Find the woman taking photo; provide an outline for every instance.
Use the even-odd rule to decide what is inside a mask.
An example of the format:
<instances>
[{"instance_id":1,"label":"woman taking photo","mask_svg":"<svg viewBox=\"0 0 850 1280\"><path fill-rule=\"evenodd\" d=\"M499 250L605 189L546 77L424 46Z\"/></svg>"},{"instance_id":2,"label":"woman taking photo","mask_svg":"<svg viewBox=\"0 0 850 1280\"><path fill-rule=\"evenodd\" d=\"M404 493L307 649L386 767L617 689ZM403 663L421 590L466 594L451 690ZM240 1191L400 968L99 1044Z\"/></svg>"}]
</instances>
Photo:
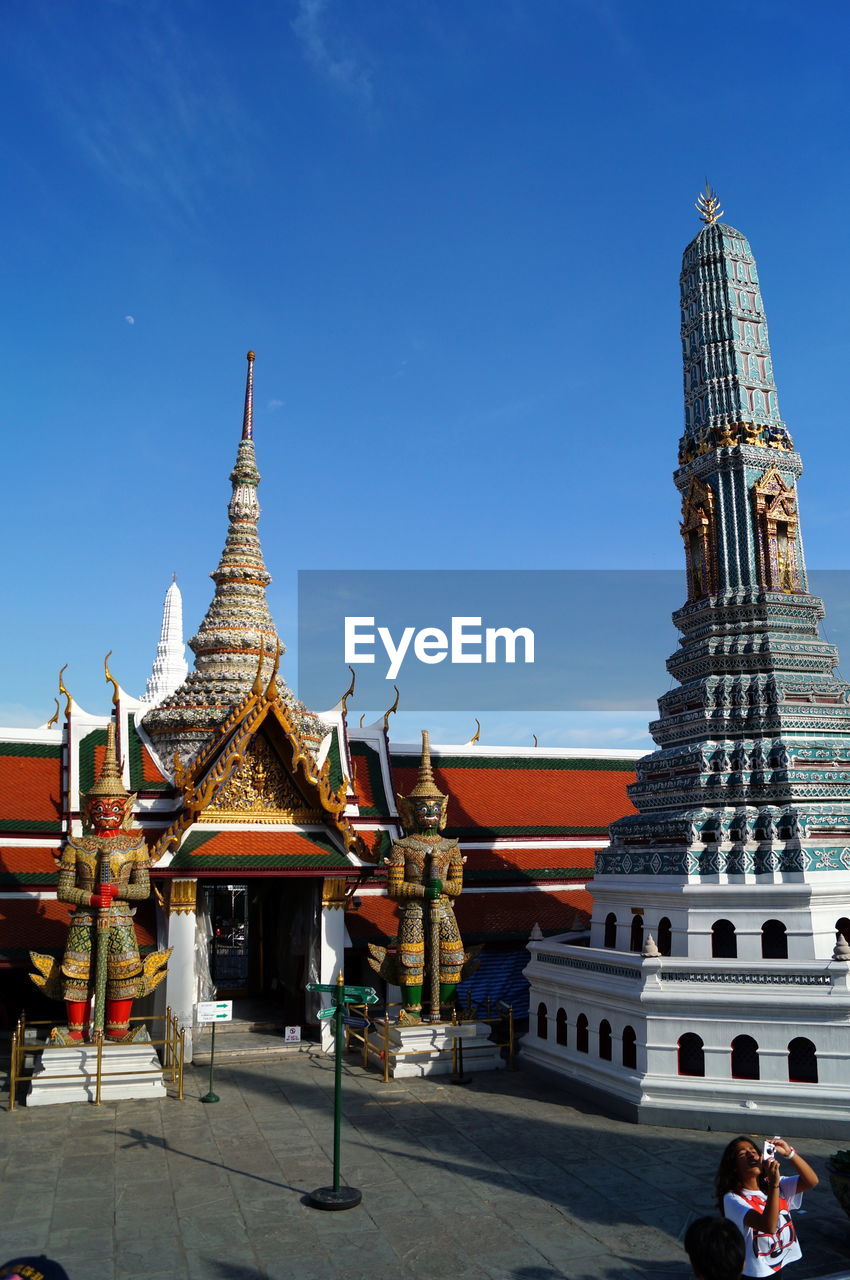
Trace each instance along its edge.
<instances>
[{"instance_id":1,"label":"woman taking photo","mask_svg":"<svg viewBox=\"0 0 850 1280\"><path fill-rule=\"evenodd\" d=\"M723 1215L736 1225L744 1237L746 1257L743 1276L766 1277L774 1274L787 1264L800 1258L801 1253L790 1211L800 1206L803 1192L816 1186L819 1179L807 1162L782 1138L773 1139L775 1154L791 1161L794 1173L781 1178L779 1162L776 1158L764 1159L751 1139L741 1136L729 1143L722 1156L715 1183L718 1206Z\"/></svg>"}]
</instances>

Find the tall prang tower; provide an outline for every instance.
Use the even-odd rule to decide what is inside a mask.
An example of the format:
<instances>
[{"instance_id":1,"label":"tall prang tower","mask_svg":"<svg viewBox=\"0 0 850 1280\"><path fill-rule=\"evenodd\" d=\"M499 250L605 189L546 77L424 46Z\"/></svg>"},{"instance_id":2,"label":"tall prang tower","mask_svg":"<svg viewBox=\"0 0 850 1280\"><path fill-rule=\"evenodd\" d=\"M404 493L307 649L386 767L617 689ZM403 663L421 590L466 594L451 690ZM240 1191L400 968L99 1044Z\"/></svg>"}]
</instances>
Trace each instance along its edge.
<instances>
[{"instance_id":1,"label":"tall prang tower","mask_svg":"<svg viewBox=\"0 0 850 1280\"><path fill-rule=\"evenodd\" d=\"M739 1107L763 1112L757 1126L794 1122L796 1132L850 1132L850 992L850 686L835 675L838 652L818 634L825 607L808 589L796 490L803 465L780 414L757 268L747 238L721 221L718 199L708 188L697 204L705 226L685 249L680 280L686 418L674 480L680 493L688 600L674 616L682 640L667 666L677 685L659 699L659 718L649 726L658 749L639 761L630 796L638 811L612 824L610 846L596 855L590 949L531 943L532 1027L525 1049L532 1060L612 1097L632 1116L680 1125L708 1110L717 1124L740 1125ZM548 1018L559 1026L554 1045L549 1044Z\"/></svg>"}]
</instances>

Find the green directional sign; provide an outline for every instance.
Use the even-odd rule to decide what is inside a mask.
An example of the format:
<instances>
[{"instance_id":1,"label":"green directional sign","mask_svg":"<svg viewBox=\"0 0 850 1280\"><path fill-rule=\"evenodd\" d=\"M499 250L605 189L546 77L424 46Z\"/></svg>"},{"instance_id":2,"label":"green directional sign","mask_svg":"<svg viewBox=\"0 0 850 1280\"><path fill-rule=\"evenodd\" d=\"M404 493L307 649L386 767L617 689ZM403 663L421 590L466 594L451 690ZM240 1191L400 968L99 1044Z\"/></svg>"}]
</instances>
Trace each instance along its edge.
<instances>
[{"instance_id":1,"label":"green directional sign","mask_svg":"<svg viewBox=\"0 0 850 1280\"><path fill-rule=\"evenodd\" d=\"M378 996L374 988L363 986L350 986L349 985L309 983L306 990L331 994L335 997L334 1004L345 1003L358 1003L373 1004L378 1002Z\"/></svg>"}]
</instances>

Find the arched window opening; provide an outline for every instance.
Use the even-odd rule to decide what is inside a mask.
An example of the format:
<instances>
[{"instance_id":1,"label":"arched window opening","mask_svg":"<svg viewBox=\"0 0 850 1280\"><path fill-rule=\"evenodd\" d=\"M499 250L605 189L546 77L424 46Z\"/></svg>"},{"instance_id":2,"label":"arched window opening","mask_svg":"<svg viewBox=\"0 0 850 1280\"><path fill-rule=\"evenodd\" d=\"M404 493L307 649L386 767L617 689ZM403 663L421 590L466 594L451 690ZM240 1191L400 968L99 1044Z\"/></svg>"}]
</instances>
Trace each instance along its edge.
<instances>
[{"instance_id":1,"label":"arched window opening","mask_svg":"<svg viewBox=\"0 0 850 1280\"><path fill-rule=\"evenodd\" d=\"M747 1035L739 1035L732 1041L731 1050L731 1073L733 1078L740 1079L758 1080L760 1076L758 1049L758 1044L753 1038Z\"/></svg>"},{"instance_id":2,"label":"arched window opening","mask_svg":"<svg viewBox=\"0 0 850 1280\"><path fill-rule=\"evenodd\" d=\"M643 916L639 914L635 914L632 918L630 941L630 951L638 953L642 951L644 939L644 927Z\"/></svg>"},{"instance_id":3,"label":"arched window opening","mask_svg":"<svg viewBox=\"0 0 850 1280\"><path fill-rule=\"evenodd\" d=\"M622 1042L622 1065L626 1068L634 1070L637 1066L637 1057L636 1034L634 1028L628 1025L623 1029Z\"/></svg>"},{"instance_id":4,"label":"arched window opening","mask_svg":"<svg viewBox=\"0 0 850 1280\"><path fill-rule=\"evenodd\" d=\"M787 935L785 925L780 921L772 919L765 922L762 927L762 957L766 959L787 959L788 955Z\"/></svg>"},{"instance_id":5,"label":"arched window opening","mask_svg":"<svg viewBox=\"0 0 850 1280\"><path fill-rule=\"evenodd\" d=\"M567 1046L567 1018L566 1011L562 1008L558 1008L556 1016L556 1044L563 1046Z\"/></svg>"},{"instance_id":6,"label":"arched window opening","mask_svg":"<svg viewBox=\"0 0 850 1280\"><path fill-rule=\"evenodd\" d=\"M668 917L663 917L658 921L657 936L657 944L661 955L667 956L671 955L672 939L671 923Z\"/></svg>"},{"instance_id":7,"label":"arched window opening","mask_svg":"<svg viewBox=\"0 0 850 1280\"><path fill-rule=\"evenodd\" d=\"M537 1014L537 1034L539 1038L544 1040L548 1038L548 1013L546 1004L542 1002L538 1005Z\"/></svg>"},{"instance_id":8,"label":"arched window opening","mask_svg":"<svg viewBox=\"0 0 850 1280\"><path fill-rule=\"evenodd\" d=\"M722 919L714 922L712 926L712 958L737 958L737 944L735 926L730 920Z\"/></svg>"},{"instance_id":9,"label":"arched window opening","mask_svg":"<svg viewBox=\"0 0 850 1280\"><path fill-rule=\"evenodd\" d=\"M817 1083L818 1079L816 1048L813 1042L804 1037L799 1037L792 1040L788 1046L788 1078L790 1082Z\"/></svg>"},{"instance_id":10,"label":"arched window opening","mask_svg":"<svg viewBox=\"0 0 850 1280\"><path fill-rule=\"evenodd\" d=\"M678 1039L678 1073L682 1075L703 1077L705 1073L703 1040L696 1033L686 1033Z\"/></svg>"},{"instance_id":11,"label":"arched window opening","mask_svg":"<svg viewBox=\"0 0 850 1280\"><path fill-rule=\"evenodd\" d=\"M589 1053L589 1044L588 1021L587 1017L583 1013L578 1016L576 1024L576 1046L579 1052L585 1053Z\"/></svg>"},{"instance_id":12,"label":"arched window opening","mask_svg":"<svg viewBox=\"0 0 850 1280\"><path fill-rule=\"evenodd\" d=\"M611 1026L607 1019L603 1019L600 1024L599 1029L599 1058L605 1060L612 1061L612 1039Z\"/></svg>"},{"instance_id":13,"label":"arched window opening","mask_svg":"<svg viewBox=\"0 0 850 1280\"><path fill-rule=\"evenodd\" d=\"M846 942L850 943L850 919L843 917L836 921L835 930L843 937Z\"/></svg>"},{"instance_id":14,"label":"arched window opening","mask_svg":"<svg viewBox=\"0 0 850 1280\"><path fill-rule=\"evenodd\" d=\"M604 930L604 937L603 944L605 948L612 949L616 949L617 939L617 918L615 913L611 912L606 916Z\"/></svg>"}]
</instances>

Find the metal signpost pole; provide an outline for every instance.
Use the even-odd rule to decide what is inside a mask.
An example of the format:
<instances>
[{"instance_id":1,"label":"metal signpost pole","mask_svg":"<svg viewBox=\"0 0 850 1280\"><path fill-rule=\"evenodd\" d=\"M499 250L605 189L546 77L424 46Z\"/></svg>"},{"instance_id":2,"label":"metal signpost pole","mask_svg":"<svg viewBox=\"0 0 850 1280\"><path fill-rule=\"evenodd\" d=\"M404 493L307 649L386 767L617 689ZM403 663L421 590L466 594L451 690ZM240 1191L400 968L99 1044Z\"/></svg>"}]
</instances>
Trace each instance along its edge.
<instances>
[{"instance_id":1,"label":"metal signpost pole","mask_svg":"<svg viewBox=\"0 0 850 1280\"><path fill-rule=\"evenodd\" d=\"M199 1099L203 1103L216 1103L220 1101L219 1096L214 1092L213 1087L214 1061L216 1023L212 1022L209 1080L209 1089L207 1093Z\"/></svg>"},{"instance_id":2,"label":"metal signpost pole","mask_svg":"<svg viewBox=\"0 0 850 1280\"><path fill-rule=\"evenodd\" d=\"M373 988L346 986L341 971L335 984L308 984L307 990L323 992L331 996L331 1007L319 1010L319 1017L324 1020L334 1018L334 1126L333 1149L333 1186L318 1188L307 1196L307 1203L312 1207L324 1210L342 1210L352 1208L361 1202L362 1194L359 1189L342 1185L340 1167L342 1089L342 1061L343 1029L347 1005L351 1003L374 1004L379 999Z\"/></svg>"},{"instance_id":3,"label":"metal signpost pole","mask_svg":"<svg viewBox=\"0 0 850 1280\"><path fill-rule=\"evenodd\" d=\"M220 1099L213 1088L216 1025L218 1021L232 1021L232 1001L228 1000L201 1001L197 1006L197 1020L199 1024L206 1023L212 1023L210 1057L209 1088L208 1093L200 1098L201 1103L218 1103Z\"/></svg>"}]
</instances>

